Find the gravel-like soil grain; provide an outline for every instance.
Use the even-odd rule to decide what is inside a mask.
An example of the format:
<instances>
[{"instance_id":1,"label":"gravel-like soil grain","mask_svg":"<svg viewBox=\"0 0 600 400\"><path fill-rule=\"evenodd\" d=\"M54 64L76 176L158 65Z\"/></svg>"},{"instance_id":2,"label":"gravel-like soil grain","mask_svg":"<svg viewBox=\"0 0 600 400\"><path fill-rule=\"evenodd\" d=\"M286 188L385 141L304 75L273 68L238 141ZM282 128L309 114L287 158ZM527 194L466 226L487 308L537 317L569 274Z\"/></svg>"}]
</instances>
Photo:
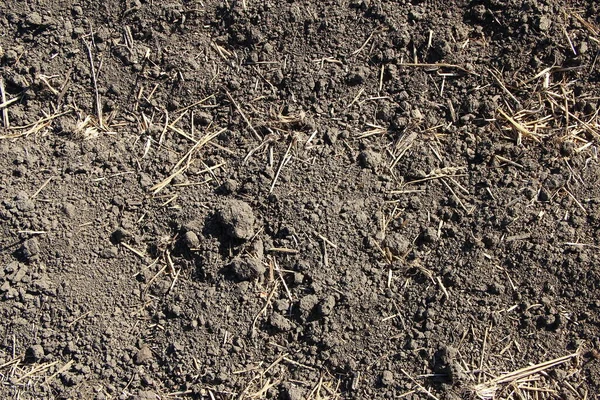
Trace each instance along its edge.
<instances>
[{"instance_id":1,"label":"gravel-like soil grain","mask_svg":"<svg viewBox=\"0 0 600 400\"><path fill-rule=\"evenodd\" d=\"M394 399L594 399L600 391L600 168L598 159L600 87L600 6L597 1L515 0L442 1L108 0L101 1L5 0L0 5L0 391L1 399Z\"/></svg>"}]
</instances>

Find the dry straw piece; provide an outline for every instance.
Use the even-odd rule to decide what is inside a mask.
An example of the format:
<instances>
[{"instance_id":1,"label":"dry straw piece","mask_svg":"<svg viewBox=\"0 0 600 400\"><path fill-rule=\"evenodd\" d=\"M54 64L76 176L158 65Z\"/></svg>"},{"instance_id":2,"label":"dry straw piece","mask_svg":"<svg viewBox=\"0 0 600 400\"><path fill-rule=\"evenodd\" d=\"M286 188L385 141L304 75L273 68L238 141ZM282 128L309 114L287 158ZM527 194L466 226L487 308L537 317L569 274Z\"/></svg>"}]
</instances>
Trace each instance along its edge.
<instances>
[{"instance_id":1,"label":"dry straw piece","mask_svg":"<svg viewBox=\"0 0 600 400\"><path fill-rule=\"evenodd\" d=\"M515 388L514 392L518 391L521 393L511 398L530 399L548 399L548 396L556 392L551 388L537 387L529 384L535 382L539 379L539 376L549 369L565 363L574 358L580 356L579 352L578 352L544 362L519 369L502 375L473 387L474 394L481 400L500 400L497 394L503 389L509 386Z\"/></svg>"}]
</instances>

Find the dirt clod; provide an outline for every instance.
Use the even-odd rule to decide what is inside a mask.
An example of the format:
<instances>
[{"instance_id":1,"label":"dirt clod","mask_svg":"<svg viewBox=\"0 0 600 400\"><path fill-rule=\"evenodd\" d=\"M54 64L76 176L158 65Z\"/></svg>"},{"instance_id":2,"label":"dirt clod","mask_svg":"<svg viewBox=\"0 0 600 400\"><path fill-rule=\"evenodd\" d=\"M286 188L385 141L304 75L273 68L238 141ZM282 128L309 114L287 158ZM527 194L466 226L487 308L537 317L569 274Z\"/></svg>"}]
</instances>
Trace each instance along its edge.
<instances>
[{"instance_id":1,"label":"dirt clod","mask_svg":"<svg viewBox=\"0 0 600 400\"><path fill-rule=\"evenodd\" d=\"M20 250L22 255L25 260L32 261L40 252L40 246L38 238L32 238L25 241L22 245Z\"/></svg>"},{"instance_id":2,"label":"dirt clod","mask_svg":"<svg viewBox=\"0 0 600 400\"><path fill-rule=\"evenodd\" d=\"M114 244L118 244L126 241L132 238L133 237L132 233L123 228L119 228L114 231L113 232L110 237L112 243Z\"/></svg>"},{"instance_id":3,"label":"dirt clod","mask_svg":"<svg viewBox=\"0 0 600 400\"><path fill-rule=\"evenodd\" d=\"M260 278L264 274L266 270L264 266L259 262L251 258L235 258L229 265L228 267L232 274L234 278L239 281L249 281L254 280Z\"/></svg>"},{"instance_id":4,"label":"dirt clod","mask_svg":"<svg viewBox=\"0 0 600 400\"><path fill-rule=\"evenodd\" d=\"M73 204L69 203L65 203L63 206L63 212L70 218L72 218L76 216L76 208Z\"/></svg>"},{"instance_id":5,"label":"dirt clod","mask_svg":"<svg viewBox=\"0 0 600 400\"><path fill-rule=\"evenodd\" d=\"M332 313L336 303L335 298L334 296L328 296L328 297L319 303L318 309L318 313L322 316L328 316Z\"/></svg>"},{"instance_id":6,"label":"dirt clod","mask_svg":"<svg viewBox=\"0 0 600 400\"><path fill-rule=\"evenodd\" d=\"M42 24L42 17L39 13L35 12L28 14L25 20L26 23L32 26L38 26Z\"/></svg>"},{"instance_id":7,"label":"dirt clod","mask_svg":"<svg viewBox=\"0 0 600 400\"><path fill-rule=\"evenodd\" d=\"M411 242L404 235L397 233L391 233L385 237L383 245L389 249L393 255L399 256L403 256L407 254L411 246Z\"/></svg>"},{"instance_id":8,"label":"dirt clod","mask_svg":"<svg viewBox=\"0 0 600 400\"><path fill-rule=\"evenodd\" d=\"M283 385L281 391L281 398L284 400L301 400L306 398L306 391L300 387L296 385L287 383L288 384Z\"/></svg>"},{"instance_id":9,"label":"dirt clod","mask_svg":"<svg viewBox=\"0 0 600 400\"><path fill-rule=\"evenodd\" d=\"M546 31L550 29L552 22L552 21L549 17L544 15L539 18L538 27L540 30L541 31Z\"/></svg>"},{"instance_id":10,"label":"dirt clod","mask_svg":"<svg viewBox=\"0 0 600 400\"><path fill-rule=\"evenodd\" d=\"M438 239L438 234L436 229L432 227L426 227L423 231L421 237L421 238L425 244L426 243L430 244L436 242Z\"/></svg>"},{"instance_id":11,"label":"dirt clod","mask_svg":"<svg viewBox=\"0 0 600 400\"><path fill-rule=\"evenodd\" d=\"M156 392L149 390L140 390L136 395L132 397L132 400L156 400L160 398L156 393Z\"/></svg>"},{"instance_id":12,"label":"dirt clod","mask_svg":"<svg viewBox=\"0 0 600 400\"><path fill-rule=\"evenodd\" d=\"M255 217L252 209L248 203L238 200L228 200L219 208L217 216L225 229L227 235L234 239L247 240L251 239L254 234Z\"/></svg>"},{"instance_id":13,"label":"dirt clod","mask_svg":"<svg viewBox=\"0 0 600 400\"><path fill-rule=\"evenodd\" d=\"M382 160L381 154L373 150L365 150L360 153L358 157L358 161L359 165L363 168L369 168L373 169L378 167L381 164Z\"/></svg>"},{"instance_id":14,"label":"dirt clod","mask_svg":"<svg viewBox=\"0 0 600 400\"><path fill-rule=\"evenodd\" d=\"M394 384L395 382L395 378L393 372L388 370L384 370L382 374L381 379L381 384L384 386L390 386Z\"/></svg>"},{"instance_id":15,"label":"dirt clod","mask_svg":"<svg viewBox=\"0 0 600 400\"><path fill-rule=\"evenodd\" d=\"M277 313L275 313L271 315L270 320L270 324L276 329L282 332L286 332L292 330L294 326L293 323L286 318L282 315Z\"/></svg>"},{"instance_id":16,"label":"dirt clod","mask_svg":"<svg viewBox=\"0 0 600 400\"><path fill-rule=\"evenodd\" d=\"M438 381L446 381L449 383L457 383L467 378L463 368L460 364L456 348L449 346L444 346L434 354L434 371L440 375Z\"/></svg>"},{"instance_id":17,"label":"dirt clod","mask_svg":"<svg viewBox=\"0 0 600 400\"><path fill-rule=\"evenodd\" d=\"M23 265L19 267L19 268L16 272L12 278L10 278L10 279L12 283L16 283L21 282L21 281L26 275L28 271L28 269L26 265Z\"/></svg>"},{"instance_id":18,"label":"dirt clod","mask_svg":"<svg viewBox=\"0 0 600 400\"><path fill-rule=\"evenodd\" d=\"M313 294L312 294L304 296L300 301L299 304L299 308L302 313L306 315L311 313L312 311L319 301L319 298L315 295Z\"/></svg>"},{"instance_id":19,"label":"dirt clod","mask_svg":"<svg viewBox=\"0 0 600 400\"><path fill-rule=\"evenodd\" d=\"M195 120L194 122L205 126L210 124L213 120L212 116L209 113L205 112L202 112L195 114Z\"/></svg>"},{"instance_id":20,"label":"dirt clod","mask_svg":"<svg viewBox=\"0 0 600 400\"><path fill-rule=\"evenodd\" d=\"M153 354L152 351L149 346L145 345L143 345L136 353L134 356L133 361L134 359L135 364L140 365L146 364L150 362L153 358Z\"/></svg>"},{"instance_id":21,"label":"dirt clod","mask_svg":"<svg viewBox=\"0 0 600 400\"><path fill-rule=\"evenodd\" d=\"M200 240L195 232L191 231L187 231L182 237L181 239L183 244L189 249L194 249L199 247L200 245Z\"/></svg>"},{"instance_id":22,"label":"dirt clod","mask_svg":"<svg viewBox=\"0 0 600 400\"><path fill-rule=\"evenodd\" d=\"M40 345L39 344L29 347L26 351L26 357L29 361L34 362L38 362L42 360L45 354L44 348Z\"/></svg>"},{"instance_id":23,"label":"dirt clod","mask_svg":"<svg viewBox=\"0 0 600 400\"><path fill-rule=\"evenodd\" d=\"M101 258L108 259L116 258L118 255L118 248L115 246L108 246L100 250L99 255Z\"/></svg>"},{"instance_id":24,"label":"dirt clod","mask_svg":"<svg viewBox=\"0 0 600 400\"><path fill-rule=\"evenodd\" d=\"M35 206L34 202L30 199L28 194L24 192L19 192L15 198L15 202L16 208L20 211L25 212L32 211L35 207Z\"/></svg>"}]
</instances>

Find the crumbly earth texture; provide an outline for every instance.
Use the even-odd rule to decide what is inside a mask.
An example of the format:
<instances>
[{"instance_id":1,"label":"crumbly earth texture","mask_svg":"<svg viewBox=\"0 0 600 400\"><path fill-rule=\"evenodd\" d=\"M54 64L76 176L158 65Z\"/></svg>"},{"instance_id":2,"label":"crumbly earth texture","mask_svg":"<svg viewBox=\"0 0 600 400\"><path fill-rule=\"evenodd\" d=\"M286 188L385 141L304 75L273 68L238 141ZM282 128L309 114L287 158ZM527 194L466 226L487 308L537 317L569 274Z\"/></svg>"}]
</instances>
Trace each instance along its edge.
<instances>
[{"instance_id":1,"label":"crumbly earth texture","mask_svg":"<svg viewBox=\"0 0 600 400\"><path fill-rule=\"evenodd\" d=\"M0 13L0 399L393 399L592 399L600 392L600 168L598 160L600 88L600 3L586 0L329 1L181 0L27 1L3 0Z\"/></svg>"}]
</instances>

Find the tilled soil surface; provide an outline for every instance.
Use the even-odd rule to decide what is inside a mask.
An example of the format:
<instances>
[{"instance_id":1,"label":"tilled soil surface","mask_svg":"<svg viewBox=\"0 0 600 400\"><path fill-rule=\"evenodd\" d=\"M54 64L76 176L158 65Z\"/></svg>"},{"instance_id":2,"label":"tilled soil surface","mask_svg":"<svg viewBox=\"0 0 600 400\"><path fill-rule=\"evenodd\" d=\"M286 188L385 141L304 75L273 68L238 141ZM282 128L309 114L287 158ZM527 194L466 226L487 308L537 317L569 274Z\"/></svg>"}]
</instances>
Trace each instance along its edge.
<instances>
[{"instance_id":1,"label":"tilled soil surface","mask_svg":"<svg viewBox=\"0 0 600 400\"><path fill-rule=\"evenodd\" d=\"M376 398L435 399L594 399L600 391L600 170L598 157L600 89L600 6L596 1L518 0L441 1L107 0L103 1L5 0L0 5L0 398L29 399L372 399Z\"/></svg>"}]
</instances>

